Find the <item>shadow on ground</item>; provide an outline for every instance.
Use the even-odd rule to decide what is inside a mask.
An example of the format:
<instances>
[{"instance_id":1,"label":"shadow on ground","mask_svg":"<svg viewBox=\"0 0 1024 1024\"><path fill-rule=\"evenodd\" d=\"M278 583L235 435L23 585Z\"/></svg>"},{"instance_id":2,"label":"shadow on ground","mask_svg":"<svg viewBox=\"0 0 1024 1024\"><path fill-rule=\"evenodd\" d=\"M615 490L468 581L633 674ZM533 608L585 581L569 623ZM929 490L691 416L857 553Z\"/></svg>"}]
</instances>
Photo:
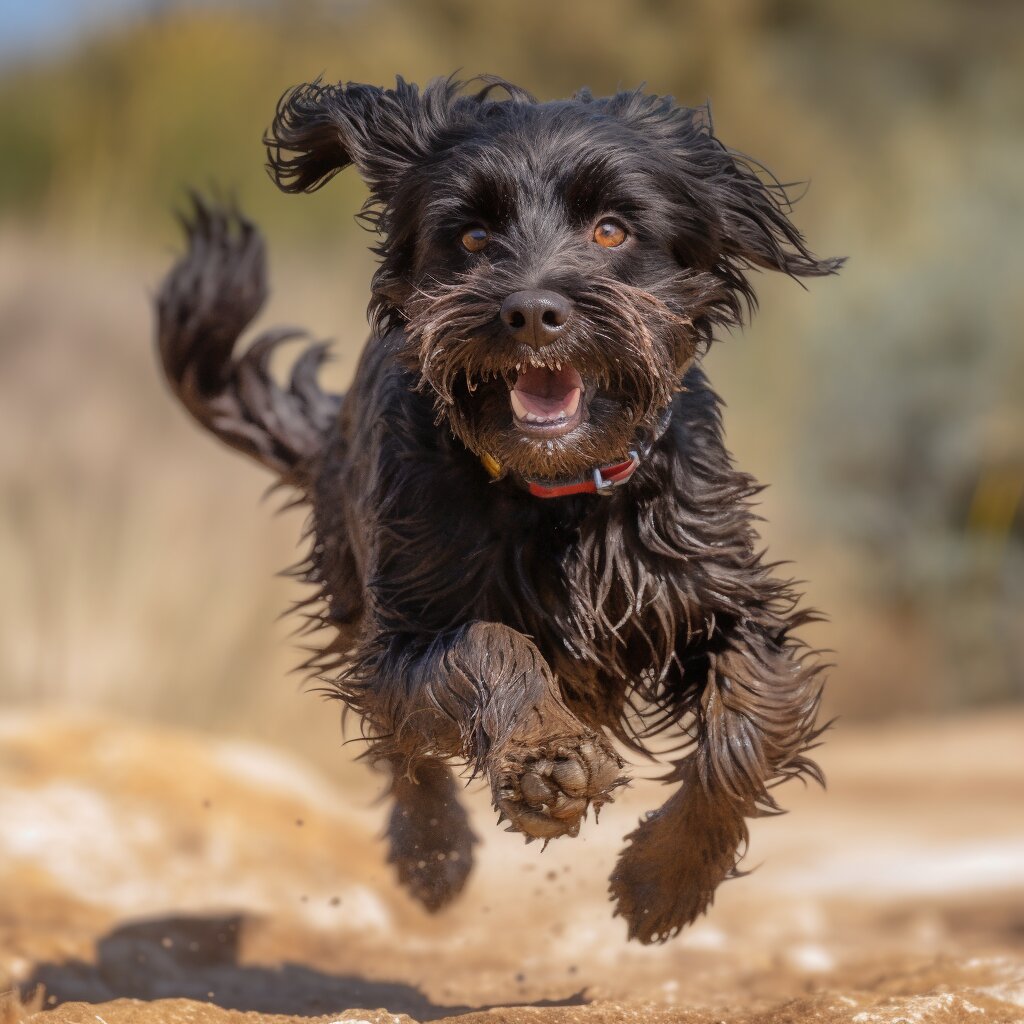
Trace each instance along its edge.
<instances>
[{"instance_id":1,"label":"shadow on ground","mask_svg":"<svg viewBox=\"0 0 1024 1024\"><path fill-rule=\"evenodd\" d=\"M400 982L371 980L357 975L330 974L289 962L274 967L239 964L239 950L245 919L240 915L155 918L122 924L97 942L95 964L77 960L39 964L21 988L26 1000L42 985L47 1009L64 1002L102 1003L121 998L147 1000L183 998L210 1003L225 1009L285 1015L306 1016L372 1007L426 1021L491 1007L435 1004L416 987ZM522 1005L541 1007L583 1005L588 1001L581 992L561 1000L540 1000Z\"/></svg>"}]
</instances>

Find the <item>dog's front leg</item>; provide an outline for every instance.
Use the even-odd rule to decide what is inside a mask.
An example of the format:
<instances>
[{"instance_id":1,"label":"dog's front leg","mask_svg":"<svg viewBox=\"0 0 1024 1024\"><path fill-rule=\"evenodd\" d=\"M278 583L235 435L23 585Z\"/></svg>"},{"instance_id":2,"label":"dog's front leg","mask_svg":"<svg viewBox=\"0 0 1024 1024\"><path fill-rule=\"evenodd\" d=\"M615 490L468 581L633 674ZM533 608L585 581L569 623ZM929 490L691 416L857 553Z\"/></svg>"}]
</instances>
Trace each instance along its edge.
<instances>
[{"instance_id":1,"label":"dog's front leg","mask_svg":"<svg viewBox=\"0 0 1024 1024\"><path fill-rule=\"evenodd\" d=\"M679 763L668 781L681 782L681 788L632 832L611 877L610 889L618 913L627 919L630 937L645 943L665 941L708 909L719 884L736 873L748 836L745 818L782 813L769 789L786 778L803 775L821 781L820 770L805 754L821 730L815 724L821 689L818 667L811 658L801 661L802 648L749 622L734 628L724 647L697 660L707 674L694 725L695 750Z\"/></svg>"},{"instance_id":2,"label":"dog's front leg","mask_svg":"<svg viewBox=\"0 0 1024 1024\"><path fill-rule=\"evenodd\" d=\"M435 757L459 757L487 775L497 810L510 822L510 829L524 833L529 839L576 835L588 807L608 802L620 779L622 762L603 735L581 722L566 708L548 664L530 639L503 624L476 621L437 640L418 658L399 657L389 660L399 671L377 695L375 729L391 760L411 751Z\"/></svg>"}]
</instances>

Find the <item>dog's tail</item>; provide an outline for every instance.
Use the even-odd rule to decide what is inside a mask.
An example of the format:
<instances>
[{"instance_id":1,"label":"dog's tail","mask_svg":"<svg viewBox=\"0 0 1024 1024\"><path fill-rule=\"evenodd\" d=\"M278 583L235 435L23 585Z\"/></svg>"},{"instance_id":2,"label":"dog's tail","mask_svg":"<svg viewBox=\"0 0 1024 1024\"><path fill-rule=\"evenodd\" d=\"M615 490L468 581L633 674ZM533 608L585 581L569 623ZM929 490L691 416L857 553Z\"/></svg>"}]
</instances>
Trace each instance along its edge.
<instances>
[{"instance_id":1,"label":"dog's tail","mask_svg":"<svg viewBox=\"0 0 1024 1024\"><path fill-rule=\"evenodd\" d=\"M317 371L327 357L325 344L311 344L296 361L287 388L279 386L268 371L271 355L282 342L306 335L291 329L270 331L258 336L250 347L236 356L234 349L239 338L261 308L267 295L264 243L256 227L237 212L208 204L196 195L191 215L181 217L188 244L184 255L167 276L157 296L157 343L160 360L170 386L194 419L224 441L275 471L285 483L303 487L341 407L341 396L321 390Z\"/></svg>"}]
</instances>

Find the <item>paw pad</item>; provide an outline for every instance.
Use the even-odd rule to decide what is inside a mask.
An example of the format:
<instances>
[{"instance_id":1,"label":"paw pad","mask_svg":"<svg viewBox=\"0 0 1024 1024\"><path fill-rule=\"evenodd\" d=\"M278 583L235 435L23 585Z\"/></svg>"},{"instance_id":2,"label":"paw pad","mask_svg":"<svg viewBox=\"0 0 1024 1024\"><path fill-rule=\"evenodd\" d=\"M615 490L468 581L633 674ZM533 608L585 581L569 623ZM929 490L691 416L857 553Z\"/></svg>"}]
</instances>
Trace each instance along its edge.
<instances>
[{"instance_id":1,"label":"paw pad","mask_svg":"<svg viewBox=\"0 0 1024 1024\"><path fill-rule=\"evenodd\" d=\"M509 831L525 833L528 842L537 839L549 840L563 835L576 836L589 808L593 806L596 814L602 805L612 801L612 791L627 781L620 773L623 762L602 737L590 735L553 741L536 748L513 748L505 752L498 769L491 777L495 804L499 811L499 822L509 820Z\"/></svg>"}]
</instances>

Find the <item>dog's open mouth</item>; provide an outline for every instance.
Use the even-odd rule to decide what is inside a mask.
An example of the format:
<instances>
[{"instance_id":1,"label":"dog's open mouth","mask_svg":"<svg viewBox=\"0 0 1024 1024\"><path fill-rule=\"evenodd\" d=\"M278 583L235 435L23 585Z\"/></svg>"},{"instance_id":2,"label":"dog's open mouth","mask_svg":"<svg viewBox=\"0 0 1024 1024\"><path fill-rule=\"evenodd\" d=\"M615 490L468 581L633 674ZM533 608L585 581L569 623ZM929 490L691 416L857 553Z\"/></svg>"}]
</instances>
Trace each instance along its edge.
<instances>
[{"instance_id":1,"label":"dog's open mouth","mask_svg":"<svg viewBox=\"0 0 1024 1024\"><path fill-rule=\"evenodd\" d=\"M577 370L569 364L556 364L555 368L537 367L524 368L518 373L514 387L509 391L515 425L526 434L543 437L555 437L565 435L579 424L583 413L583 381Z\"/></svg>"}]
</instances>

